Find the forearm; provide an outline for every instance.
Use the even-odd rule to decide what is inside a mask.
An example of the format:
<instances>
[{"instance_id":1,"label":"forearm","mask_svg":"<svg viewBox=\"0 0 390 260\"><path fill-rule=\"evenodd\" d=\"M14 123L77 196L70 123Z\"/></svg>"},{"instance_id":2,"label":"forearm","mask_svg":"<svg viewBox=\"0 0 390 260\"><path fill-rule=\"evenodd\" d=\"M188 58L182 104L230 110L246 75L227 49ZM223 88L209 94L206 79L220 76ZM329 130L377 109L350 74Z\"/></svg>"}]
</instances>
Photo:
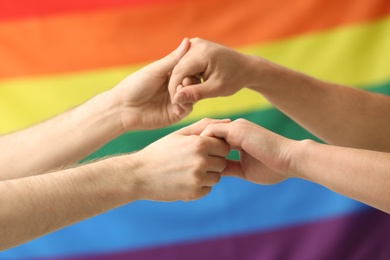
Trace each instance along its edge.
<instances>
[{"instance_id":1,"label":"forearm","mask_svg":"<svg viewBox=\"0 0 390 260\"><path fill-rule=\"evenodd\" d=\"M0 182L0 250L14 246L101 213L136 199L137 180L135 172L137 168L136 164L128 157L125 167L118 158L112 158L74 168L47 174Z\"/></svg>"},{"instance_id":2,"label":"forearm","mask_svg":"<svg viewBox=\"0 0 390 260\"><path fill-rule=\"evenodd\" d=\"M252 74L253 81L251 88L265 96L273 105L312 133L328 143L344 146L383 151L390 151L390 143L388 137L388 133L390 129L390 97L385 96L335 84L327 83L288 69L255 56L252 61L256 70Z\"/></svg>"},{"instance_id":3,"label":"forearm","mask_svg":"<svg viewBox=\"0 0 390 260\"><path fill-rule=\"evenodd\" d=\"M137 200L172 201L182 200L187 201L198 199L209 193L212 186L220 181L220 173L226 166L226 157L230 150L229 145L220 139L210 137L198 136L208 124L218 122L223 123L227 120L205 120L181 129L151 144L142 150L131 154L114 157L73 168L61 171L0 182L0 250L11 247L106 211L118 206Z\"/></svg>"},{"instance_id":4,"label":"forearm","mask_svg":"<svg viewBox=\"0 0 390 260\"><path fill-rule=\"evenodd\" d=\"M63 168L65 166L71 165L77 162L100 147L107 142L123 133L123 127L120 120L119 113L119 106L115 103L115 99L110 97L111 93L107 92L97 96L85 103L52 119L27 129L4 136L0 137L0 180L17 178Z\"/></svg>"},{"instance_id":5,"label":"forearm","mask_svg":"<svg viewBox=\"0 0 390 260\"><path fill-rule=\"evenodd\" d=\"M390 166L390 154L386 153L373 151L327 145L306 140L298 142L292 153L291 167L290 176L305 179L324 186L336 192L382 210L386 212L390 213L390 176L389 172Z\"/></svg>"}]
</instances>

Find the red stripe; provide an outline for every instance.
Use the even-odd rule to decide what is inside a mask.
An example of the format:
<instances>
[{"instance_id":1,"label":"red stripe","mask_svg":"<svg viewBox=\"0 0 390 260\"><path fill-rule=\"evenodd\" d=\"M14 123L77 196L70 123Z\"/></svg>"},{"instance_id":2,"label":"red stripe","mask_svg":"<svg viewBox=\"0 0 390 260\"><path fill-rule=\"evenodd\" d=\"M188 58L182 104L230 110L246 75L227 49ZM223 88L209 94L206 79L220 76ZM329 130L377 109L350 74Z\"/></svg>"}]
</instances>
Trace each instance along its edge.
<instances>
[{"instance_id":1,"label":"red stripe","mask_svg":"<svg viewBox=\"0 0 390 260\"><path fill-rule=\"evenodd\" d=\"M0 0L0 21L18 19L44 16L77 12L93 11L103 9L105 9L134 6L144 6L154 4L162 4L183 1L181 0Z\"/></svg>"}]
</instances>

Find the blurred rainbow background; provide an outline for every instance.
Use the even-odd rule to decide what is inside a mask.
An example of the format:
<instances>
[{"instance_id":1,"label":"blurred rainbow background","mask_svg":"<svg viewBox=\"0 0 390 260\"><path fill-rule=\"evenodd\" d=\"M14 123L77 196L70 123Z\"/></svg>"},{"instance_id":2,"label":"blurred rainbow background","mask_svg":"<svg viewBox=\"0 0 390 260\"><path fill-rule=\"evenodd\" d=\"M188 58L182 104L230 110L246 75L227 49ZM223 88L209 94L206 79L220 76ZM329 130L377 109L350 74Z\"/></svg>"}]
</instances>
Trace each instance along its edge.
<instances>
[{"instance_id":1,"label":"blurred rainbow background","mask_svg":"<svg viewBox=\"0 0 390 260\"><path fill-rule=\"evenodd\" d=\"M143 66L164 56L176 48L184 37L199 37L226 45L245 53L261 56L278 63L321 79L371 91L390 94L390 1L386 0L239 0L0 0L0 135L33 125L80 104L95 95L113 87L125 77ZM360 203L342 196L310 182L294 179L272 186L260 186L231 177L224 177L206 198L192 202L163 203L140 201L121 207L0 253L0 259L60 259L64 260L117 259L219 259L244 260L293 259L297 260L342 259L390 259L390 216ZM273 107L258 94L243 89L234 96L200 101L188 117L174 126L152 131L129 132L112 141L85 160L120 153L134 151L175 130L205 117L220 118L245 118L287 137L295 139L315 138Z\"/></svg>"}]
</instances>

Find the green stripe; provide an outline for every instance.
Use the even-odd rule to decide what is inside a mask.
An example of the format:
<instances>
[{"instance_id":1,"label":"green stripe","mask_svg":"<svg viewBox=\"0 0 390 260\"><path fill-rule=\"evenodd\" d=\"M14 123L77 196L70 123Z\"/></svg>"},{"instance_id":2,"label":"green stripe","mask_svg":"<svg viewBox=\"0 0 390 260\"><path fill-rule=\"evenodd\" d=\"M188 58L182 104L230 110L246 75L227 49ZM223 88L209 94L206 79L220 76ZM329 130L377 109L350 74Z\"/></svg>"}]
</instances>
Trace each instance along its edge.
<instances>
[{"instance_id":1,"label":"green stripe","mask_svg":"<svg viewBox=\"0 0 390 260\"><path fill-rule=\"evenodd\" d=\"M321 141L311 134L275 108L267 108L269 109L255 110L250 112L224 116L219 118L229 118L233 120L240 118L244 118L262 126L285 137L297 140L308 139L319 141ZM123 135L110 142L84 160L86 161L111 155L131 152L139 150L158 139L193 122L189 122L184 124L177 124L173 126L156 130L132 132ZM382 84L374 86L366 86L363 88L372 92L386 94L390 95L390 81ZM228 157L237 159L237 154L234 152Z\"/></svg>"}]
</instances>

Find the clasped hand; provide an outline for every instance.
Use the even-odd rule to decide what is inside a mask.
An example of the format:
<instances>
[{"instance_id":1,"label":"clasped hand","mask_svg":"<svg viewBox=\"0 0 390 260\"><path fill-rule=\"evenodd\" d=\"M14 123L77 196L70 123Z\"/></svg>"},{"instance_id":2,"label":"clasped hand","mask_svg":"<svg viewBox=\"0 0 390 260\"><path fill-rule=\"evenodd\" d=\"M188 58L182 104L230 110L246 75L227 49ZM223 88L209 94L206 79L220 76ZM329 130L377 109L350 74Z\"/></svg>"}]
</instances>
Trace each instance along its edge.
<instances>
[{"instance_id":1,"label":"clasped hand","mask_svg":"<svg viewBox=\"0 0 390 260\"><path fill-rule=\"evenodd\" d=\"M191 46L177 63L173 70L168 87L173 103L183 108L202 99L215 97L231 95L245 87L250 89L254 83L250 81L255 73L250 70L253 60L249 57L226 47L197 38L191 40ZM240 151L240 161L228 161L226 169L221 174L227 176L236 176L258 184L272 184L282 181L288 177L291 165L291 151L294 141L290 140L265 129L244 119L240 119L233 122L218 125L212 124L207 127L201 135L212 137L223 138L232 148ZM204 81L195 83L187 80L192 77L201 77Z\"/></svg>"},{"instance_id":2,"label":"clasped hand","mask_svg":"<svg viewBox=\"0 0 390 260\"><path fill-rule=\"evenodd\" d=\"M147 199L169 201L178 199L189 200L201 197L208 193L213 185L217 183L221 175L239 177L256 183L269 184L279 182L286 179L290 160L286 145L289 140L245 120L221 121L204 120L178 131L152 144L138 153L147 158L151 158L143 167L149 168L143 172L156 172L141 185L147 192ZM251 83L246 81L245 74L251 71L245 71L247 60L246 56L219 45L199 39L184 39L178 48L165 57L146 66L128 77L112 90L120 108L120 117L125 131L137 129L151 129L167 126L179 121L191 112L193 104L201 99L218 96L225 96L233 94L243 87L250 87ZM224 159L232 148L240 151L240 161L233 161ZM204 81L199 81L200 75ZM171 163L173 157L176 163ZM175 189L169 189L169 184Z\"/></svg>"}]
</instances>

